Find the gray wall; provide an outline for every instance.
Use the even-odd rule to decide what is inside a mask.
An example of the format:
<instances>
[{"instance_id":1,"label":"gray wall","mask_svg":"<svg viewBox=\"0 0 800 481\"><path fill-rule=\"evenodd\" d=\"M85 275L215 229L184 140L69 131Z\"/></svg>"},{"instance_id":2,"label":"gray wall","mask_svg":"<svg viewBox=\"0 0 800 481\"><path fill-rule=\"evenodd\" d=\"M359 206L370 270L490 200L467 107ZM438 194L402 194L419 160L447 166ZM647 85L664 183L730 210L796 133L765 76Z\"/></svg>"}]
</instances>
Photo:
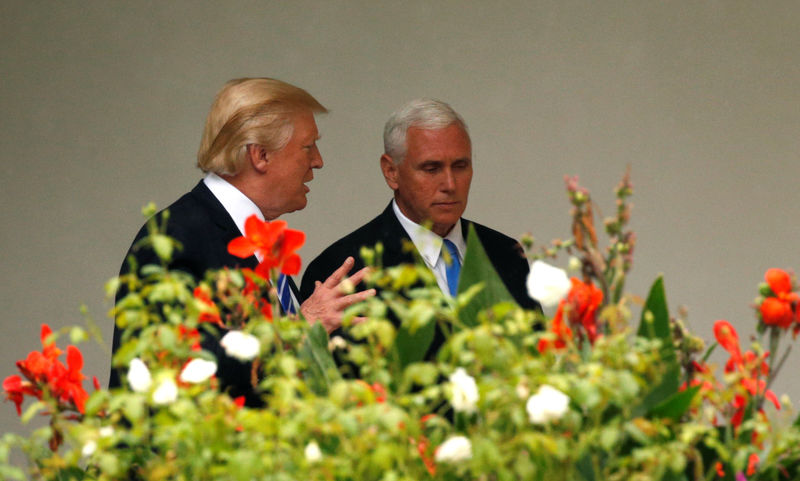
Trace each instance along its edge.
<instances>
[{"instance_id":1,"label":"gray wall","mask_svg":"<svg viewBox=\"0 0 800 481\"><path fill-rule=\"evenodd\" d=\"M13 362L37 347L40 322L56 327L81 322L80 303L84 303L110 340L111 326L101 284L115 274L132 237L142 223L139 208L150 200L163 207L193 186L201 175L193 165L203 121L215 92L229 77L273 76L306 88L332 110L320 122L325 167L312 182L308 208L285 218L309 235L302 254L308 261L329 243L376 215L390 197L378 168L383 121L394 108L414 96L434 96L450 102L469 122L475 150L475 176L467 216L516 236L529 230L542 242L569 234L568 204L563 189L563 174L578 174L606 215L612 214L612 188L630 164L636 190L633 226L640 238L630 290L643 296L657 274L664 273L671 308L687 305L691 326L709 340L713 321L727 318L745 334L754 331L751 303L764 270L770 266L797 267L800 124L800 6L799 2L679 1L454 1L385 3L320 1L266 2L39 2L6 0L0 4L0 180L2 348L0 352L0 377L14 373ZM87 345L85 371L106 381L109 359L107 350ZM793 357L775 390L800 395L800 384L792 378L798 361ZM12 404L0 408L0 432L20 429Z\"/></svg>"}]
</instances>

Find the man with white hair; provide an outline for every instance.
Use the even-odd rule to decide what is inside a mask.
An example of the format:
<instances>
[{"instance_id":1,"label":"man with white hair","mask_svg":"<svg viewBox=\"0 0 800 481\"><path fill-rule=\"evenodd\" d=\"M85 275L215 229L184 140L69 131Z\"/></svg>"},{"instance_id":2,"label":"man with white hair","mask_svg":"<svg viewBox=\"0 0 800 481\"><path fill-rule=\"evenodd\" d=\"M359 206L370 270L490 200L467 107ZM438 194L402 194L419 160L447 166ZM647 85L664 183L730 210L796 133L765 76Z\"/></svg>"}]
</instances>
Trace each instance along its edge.
<instances>
[{"instance_id":1,"label":"man with white hair","mask_svg":"<svg viewBox=\"0 0 800 481\"><path fill-rule=\"evenodd\" d=\"M528 296L525 283L529 267L520 245L510 237L461 217L466 207L473 172L471 142L465 121L448 104L434 99L416 99L406 104L391 115L384 128L384 153L380 159L380 166L386 182L394 193L394 198L379 216L331 245L307 266L301 286L301 296L312 292L317 281L324 280L345 258L356 258L354 268L362 267L359 253L362 246L372 247L380 241L383 245L382 266L414 262L414 254L403 250L403 240L410 240L435 276L442 291L453 294L457 293L458 271L466 250L466 239L469 224L473 226L490 260L516 302L525 308L537 308L538 304ZM434 353L443 341L439 338L434 340L430 354Z\"/></svg>"}]
</instances>

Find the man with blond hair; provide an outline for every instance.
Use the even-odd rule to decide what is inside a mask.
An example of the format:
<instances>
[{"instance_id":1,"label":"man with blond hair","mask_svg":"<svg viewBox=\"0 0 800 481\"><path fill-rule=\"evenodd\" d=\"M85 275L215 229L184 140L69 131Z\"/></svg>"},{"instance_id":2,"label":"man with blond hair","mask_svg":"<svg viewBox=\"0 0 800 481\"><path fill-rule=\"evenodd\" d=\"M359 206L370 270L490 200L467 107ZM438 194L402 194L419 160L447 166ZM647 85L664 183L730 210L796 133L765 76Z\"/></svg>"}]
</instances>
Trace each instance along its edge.
<instances>
[{"instance_id":1,"label":"man with blond hair","mask_svg":"<svg viewBox=\"0 0 800 481\"><path fill-rule=\"evenodd\" d=\"M183 247L174 253L170 268L184 271L201 280L207 270L228 267L256 267L257 258L240 259L228 253L227 245L231 240L244 234L245 220L252 215L269 222L286 213L303 209L307 204L308 183L314 178L313 170L322 168L323 161L316 144L319 136L314 114L328 111L305 90L275 79L263 78L244 78L228 81L217 95L207 118L197 157L197 165L205 174L204 178L189 192L168 207L167 234L180 242ZM360 282L365 273L364 268L347 278L354 264L354 258L343 259L338 269L317 285L307 297L301 299L291 278L282 277L277 287L283 310L288 313L300 311L309 322L321 322L329 333L340 326L344 308L375 294L373 290L347 294L341 284L354 285ZM249 370L229 359L220 363L220 376L224 388L230 389L232 395L247 394L249 403L258 404L251 387ZM146 227L142 227L129 250L140 266L158 262L151 250L133 247L148 233ZM113 348L119 348L121 330L115 328ZM111 386L120 385L117 371L112 369ZM127 260L123 265L122 273L128 270Z\"/></svg>"}]
</instances>

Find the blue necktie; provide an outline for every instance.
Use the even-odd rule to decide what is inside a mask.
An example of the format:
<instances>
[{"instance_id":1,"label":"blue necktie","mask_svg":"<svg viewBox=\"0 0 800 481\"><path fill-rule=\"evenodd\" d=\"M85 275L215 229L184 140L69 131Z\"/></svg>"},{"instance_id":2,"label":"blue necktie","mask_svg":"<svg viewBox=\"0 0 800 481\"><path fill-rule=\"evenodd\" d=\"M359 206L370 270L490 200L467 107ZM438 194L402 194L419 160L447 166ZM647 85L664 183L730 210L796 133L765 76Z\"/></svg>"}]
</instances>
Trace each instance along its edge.
<instances>
[{"instance_id":1,"label":"blue necktie","mask_svg":"<svg viewBox=\"0 0 800 481\"><path fill-rule=\"evenodd\" d=\"M456 295L458 291L458 284L461 265L460 262L458 252L455 245L450 240L444 239L443 242L448 251L450 258L450 262L446 264L446 276L449 289L452 296Z\"/></svg>"},{"instance_id":2,"label":"blue necktie","mask_svg":"<svg viewBox=\"0 0 800 481\"><path fill-rule=\"evenodd\" d=\"M291 289L288 283L288 277L284 274L280 274L278 282L278 294L281 306L285 314L296 314L296 309L292 300Z\"/></svg>"}]
</instances>

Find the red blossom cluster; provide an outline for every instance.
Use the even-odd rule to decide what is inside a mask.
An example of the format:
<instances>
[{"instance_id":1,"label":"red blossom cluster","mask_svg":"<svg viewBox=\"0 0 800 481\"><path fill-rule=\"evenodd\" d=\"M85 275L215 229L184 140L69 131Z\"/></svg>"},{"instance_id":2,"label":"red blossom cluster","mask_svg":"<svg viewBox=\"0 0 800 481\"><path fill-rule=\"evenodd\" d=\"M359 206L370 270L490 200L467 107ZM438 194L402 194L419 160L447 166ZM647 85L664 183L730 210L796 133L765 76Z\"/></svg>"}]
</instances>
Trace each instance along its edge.
<instances>
[{"instance_id":1,"label":"red blossom cluster","mask_svg":"<svg viewBox=\"0 0 800 481\"><path fill-rule=\"evenodd\" d=\"M793 284L790 275L784 270L777 268L771 268L765 272L765 281L769 289L759 308L759 312L762 322L768 326L776 326L783 329L788 329L795 322L794 334L800 333L800 310L797 306L800 302L800 295L793 291Z\"/></svg>"},{"instance_id":2,"label":"red blossom cluster","mask_svg":"<svg viewBox=\"0 0 800 481\"><path fill-rule=\"evenodd\" d=\"M551 324L551 336L540 339L538 349L541 353L551 349L563 349L573 336L573 332L570 325L578 328L589 340L592 345L599 335L597 327L597 312L603 300L603 292L590 281L585 282L574 277L570 279L572 285L569 292L565 298L561 300Z\"/></svg>"},{"instance_id":3,"label":"red blossom cluster","mask_svg":"<svg viewBox=\"0 0 800 481\"><path fill-rule=\"evenodd\" d=\"M21 415L21 406L25 395L42 400L46 395L59 403L59 410L76 410L83 415L85 403L88 398L87 392L83 389L82 381L86 377L82 374L83 360L81 352L74 346L68 346L66 352L67 356L65 365L57 358L63 353L50 338L52 331L48 325L42 324L41 333L42 351L31 351L26 359L17 361L16 365L25 379L17 375L8 376L2 384L7 398L15 403L18 414ZM95 378L95 387L99 388Z\"/></svg>"},{"instance_id":4,"label":"red blossom cluster","mask_svg":"<svg viewBox=\"0 0 800 481\"><path fill-rule=\"evenodd\" d=\"M409 438L409 442L416 447L426 469L432 477L436 475L436 465L434 459L436 448L432 448L430 441L424 434L420 434L419 438L415 440L414 438ZM421 426L424 427L427 422L435 418L436 414L427 414L420 419Z\"/></svg>"},{"instance_id":5,"label":"red blossom cluster","mask_svg":"<svg viewBox=\"0 0 800 481\"><path fill-rule=\"evenodd\" d=\"M771 390L766 389L766 379L769 375L770 368L766 360L769 354L765 353L760 356L751 351L741 352L738 335L736 331L728 321L720 320L715 323L713 330L718 343L730 354L730 358L727 362L724 369L726 373L738 373L741 377L741 383L749 397L762 396L771 401L778 410L781 406L776 396ZM733 403L735 411L730 423L737 428L742 421L750 399L744 393L735 395Z\"/></svg>"},{"instance_id":6,"label":"red blossom cluster","mask_svg":"<svg viewBox=\"0 0 800 481\"><path fill-rule=\"evenodd\" d=\"M301 231L287 228L287 222L280 220L269 222L260 220L257 216L253 215L245 221L245 235L234 239L228 245L228 253L241 258L245 258L255 255L261 260L254 271L266 279L270 279L270 270L276 268L286 275L295 275L299 273L301 265L301 258L294 252L303 245L305 240L305 234Z\"/></svg>"},{"instance_id":7,"label":"red blossom cluster","mask_svg":"<svg viewBox=\"0 0 800 481\"><path fill-rule=\"evenodd\" d=\"M245 287L242 292L246 299L248 299L255 308L258 309L267 320L271 321L273 318L272 306L265 298L260 295L260 289L254 278L257 274L250 269L246 268L242 269L245 279Z\"/></svg>"}]
</instances>

